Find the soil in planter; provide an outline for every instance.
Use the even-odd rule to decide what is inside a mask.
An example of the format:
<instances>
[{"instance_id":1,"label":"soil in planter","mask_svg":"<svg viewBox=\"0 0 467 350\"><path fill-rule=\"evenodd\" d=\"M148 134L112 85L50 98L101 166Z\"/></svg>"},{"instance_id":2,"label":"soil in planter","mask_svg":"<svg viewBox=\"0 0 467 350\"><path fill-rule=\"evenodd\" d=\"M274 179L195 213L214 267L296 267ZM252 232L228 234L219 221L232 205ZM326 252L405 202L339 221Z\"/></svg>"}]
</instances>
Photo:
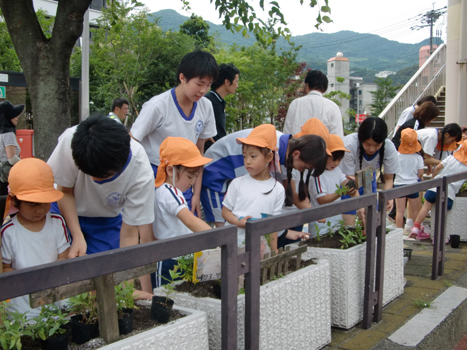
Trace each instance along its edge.
<instances>
[{"instance_id":1,"label":"soil in planter","mask_svg":"<svg viewBox=\"0 0 467 350\"><path fill-rule=\"evenodd\" d=\"M322 235L320 236L320 240L319 242L316 238L312 238L306 241L302 242L302 244L305 244L311 247L322 248L326 248L341 249L341 248L343 244L344 243L340 242L343 238L342 236L336 233L331 237L328 235ZM349 244L349 248L350 248L359 244ZM353 229L351 228L346 228L351 230Z\"/></svg>"},{"instance_id":2,"label":"soil in planter","mask_svg":"<svg viewBox=\"0 0 467 350\"><path fill-rule=\"evenodd\" d=\"M134 316L133 331L127 334L120 336L120 340L130 337L155 327L164 325L150 319L150 306L147 307L139 306L132 311ZM86 343L79 345L70 342L68 348L70 350L84 350L97 349L106 345L106 344L102 338L95 338ZM23 345L22 350L40 350L40 341L38 340L32 341L30 337L22 337L22 343ZM169 323L184 317L177 310L173 310L169 319Z\"/></svg>"},{"instance_id":3,"label":"soil in planter","mask_svg":"<svg viewBox=\"0 0 467 350\"><path fill-rule=\"evenodd\" d=\"M457 197L467 197L467 191L463 192L459 192L456 196Z\"/></svg>"}]
</instances>

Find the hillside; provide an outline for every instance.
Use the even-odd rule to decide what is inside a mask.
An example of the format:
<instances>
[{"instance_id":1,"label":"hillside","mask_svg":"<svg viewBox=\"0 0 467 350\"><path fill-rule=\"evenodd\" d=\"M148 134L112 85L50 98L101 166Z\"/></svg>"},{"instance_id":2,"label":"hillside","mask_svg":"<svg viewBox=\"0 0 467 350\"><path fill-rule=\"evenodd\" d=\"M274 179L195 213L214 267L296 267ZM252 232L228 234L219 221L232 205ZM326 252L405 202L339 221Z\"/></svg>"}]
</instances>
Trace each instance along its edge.
<instances>
[{"instance_id":1,"label":"hillside","mask_svg":"<svg viewBox=\"0 0 467 350\"><path fill-rule=\"evenodd\" d=\"M397 71L410 67L412 72L414 65L418 65L418 54L420 47L429 43L429 38L417 44L407 44L389 40L373 34L363 34L350 31L342 31L335 33L314 33L298 36L293 36L291 40L297 45L303 45L298 55L298 60L306 62L312 68L326 72L328 59L335 56L337 52L342 52L350 61L351 76L362 76L367 81L373 81L375 73L385 70ZM238 33L232 33L221 26L208 21L211 34L216 35L217 40L229 45L234 43L247 46L253 45L255 41L254 37L244 38ZM158 18L158 24L164 30L179 30L179 26L190 18L182 15L173 10L162 10L151 14L154 19ZM287 49L288 43L283 39L279 39L277 47Z\"/></svg>"}]
</instances>

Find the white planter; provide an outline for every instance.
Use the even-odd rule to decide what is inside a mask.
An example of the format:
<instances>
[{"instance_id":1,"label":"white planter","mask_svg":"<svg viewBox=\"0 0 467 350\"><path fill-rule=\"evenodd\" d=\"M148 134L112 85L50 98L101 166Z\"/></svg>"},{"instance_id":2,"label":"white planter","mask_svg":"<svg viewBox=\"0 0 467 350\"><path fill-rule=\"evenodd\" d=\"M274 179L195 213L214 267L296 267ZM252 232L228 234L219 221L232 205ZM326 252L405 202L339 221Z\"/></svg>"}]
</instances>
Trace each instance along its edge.
<instances>
[{"instance_id":1,"label":"white planter","mask_svg":"<svg viewBox=\"0 0 467 350\"><path fill-rule=\"evenodd\" d=\"M205 312L174 306L174 308L186 317L174 321L162 326L156 327L149 330L116 342L100 348L102 350L169 350L209 350L207 323L207 318ZM138 303L146 304L150 306L151 301L139 301Z\"/></svg>"},{"instance_id":2,"label":"white planter","mask_svg":"<svg viewBox=\"0 0 467 350\"><path fill-rule=\"evenodd\" d=\"M451 235L460 235L460 240L466 242L467 242L467 230L465 229L467 226L467 216L465 215L467 208L467 197L456 197L451 210L447 211L446 228L445 230L447 239ZM433 233L434 228L435 208L434 204L431 211L431 229Z\"/></svg>"},{"instance_id":3,"label":"white planter","mask_svg":"<svg viewBox=\"0 0 467 350\"><path fill-rule=\"evenodd\" d=\"M312 265L262 286L260 292L260 349L304 349L309 350L321 348L331 341L330 287L329 264L326 260L320 260L317 265ZM196 298L186 294L178 293L175 297L175 304L194 309L205 311L208 317L209 343L210 350L221 350L221 300L209 298ZM245 295L239 295L237 309L237 327L238 349L244 349L244 331ZM156 289L154 294L162 294Z\"/></svg>"},{"instance_id":4,"label":"white planter","mask_svg":"<svg viewBox=\"0 0 467 350\"><path fill-rule=\"evenodd\" d=\"M327 259L330 263L331 275L331 318L333 326L348 329L355 325L363 319L364 285L365 277L366 243L345 250L337 249L307 247L307 252L302 255L302 259L307 260L312 258ZM402 229L395 229L386 235L385 263L383 289L383 305L388 303L403 293L404 285L403 252L403 233Z\"/></svg>"}]
</instances>

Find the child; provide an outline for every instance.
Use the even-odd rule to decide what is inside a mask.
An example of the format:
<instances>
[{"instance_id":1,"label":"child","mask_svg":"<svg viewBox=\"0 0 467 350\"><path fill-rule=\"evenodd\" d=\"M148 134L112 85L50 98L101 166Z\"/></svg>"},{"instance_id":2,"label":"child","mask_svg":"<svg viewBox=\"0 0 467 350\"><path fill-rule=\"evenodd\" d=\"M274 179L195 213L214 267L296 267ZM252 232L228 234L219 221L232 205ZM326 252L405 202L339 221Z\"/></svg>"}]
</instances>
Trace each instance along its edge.
<instances>
[{"instance_id":1,"label":"child","mask_svg":"<svg viewBox=\"0 0 467 350\"><path fill-rule=\"evenodd\" d=\"M2 226L2 259L4 272L27 268L66 259L70 248L69 234L63 218L59 215L49 213L51 203L63 198L63 193L54 189L54 178L51 168L42 160L35 158L27 158L17 163L11 170L9 176L10 191L5 212L8 213L10 202L18 209L17 214L9 221ZM28 319L38 316L41 308L32 309L29 305L29 296L25 295L12 299L11 304L11 311L17 311L21 313L27 312Z\"/></svg>"},{"instance_id":2,"label":"child","mask_svg":"<svg viewBox=\"0 0 467 350\"><path fill-rule=\"evenodd\" d=\"M441 177L463 172L467 171L467 139L461 142L461 147L452 155L443 160L439 165L437 165L433 173L433 177ZM421 224L425 218L428 212L436 201L436 188L432 188L427 191L424 197L425 201L422 208L418 214L411 232L410 236L415 237L417 240L430 239L430 234L424 232L424 228ZM456 182L449 183L448 188L448 197L447 210L451 209L456 195L464 182L464 180L460 180ZM448 243L449 239L445 241Z\"/></svg>"},{"instance_id":3,"label":"child","mask_svg":"<svg viewBox=\"0 0 467 350\"><path fill-rule=\"evenodd\" d=\"M331 134L327 147L331 151L332 155L327 157L326 171L321 175L315 178L309 185L311 206L317 206L333 202L342 198L339 195L335 193L337 186L344 187L349 180L342 172L339 165L346 152L351 152L345 148L343 140L339 136ZM342 216L339 214L326 219L326 221L330 221L332 225L338 223ZM350 188L347 194L352 197L358 196L359 194L355 188ZM316 230L314 226L315 223L311 223L309 227L309 233L316 233ZM364 210L359 208L358 213L360 217L363 217ZM321 223L317 223L318 228L325 227L325 225Z\"/></svg>"},{"instance_id":4,"label":"child","mask_svg":"<svg viewBox=\"0 0 467 350\"><path fill-rule=\"evenodd\" d=\"M276 131L274 126L270 124L264 124L257 127L245 138L237 138L237 143L242 144L244 163L248 174L244 175L233 180L230 185L224 199L222 213L223 218L230 224L238 227L238 246L242 247L245 243L245 224L250 219L260 219L265 215L280 215L285 198L285 192L283 186L270 175L270 171L275 172L277 168L276 162L279 160L276 154ZM270 246L271 250L277 250L277 231L271 235Z\"/></svg>"},{"instance_id":5,"label":"child","mask_svg":"<svg viewBox=\"0 0 467 350\"><path fill-rule=\"evenodd\" d=\"M384 190L392 188L394 175L400 171L400 167L396 149L391 141L387 137L388 133L386 124L383 119L376 117L371 117L364 120L360 126L357 133L350 134L344 138L345 148L351 151L346 153L340 165L341 170L345 175L353 177L356 172L366 167L370 166L374 169L372 187L372 192L376 194L376 170L379 169L382 175L382 168L384 165L384 175L383 180L384 186ZM356 210L343 215L344 221L355 219ZM386 210L390 211L393 205L393 201L388 201ZM358 193L363 194L363 188L360 188ZM345 195L341 199L350 197ZM353 215L353 217L348 217L344 215Z\"/></svg>"},{"instance_id":6,"label":"child","mask_svg":"<svg viewBox=\"0 0 467 350\"><path fill-rule=\"evenodd\" d=\"M415 184L422 179L424 171L423 157L419 153L421 150L421 146L417 139L417 133L414 129L406 128L401 133L401 143L398 149L399 154L398 154L401 170L397 173L394 184L394 187L398 187L406 185ZM408 209L412 212L407 216L414 219L417 215L419 210L419 193L417 192L404 197L396 198L396 225L399 229L403 227L404 213L407 199L409 203ZM411 230L413 223L412 219L407 219L406 229Z\"/></svg>"},{"instance_id":7,"label":"child","mask_svg":"<svg viewBox=\"0 0 467 350\"><path fill-rule=\"evenodd\" d=\"M462 131L459 125L455 123L452 123L447 125L441 130L433 128L425 129L417 131L417 136L423 150L424 156L424 164L431 167L440 164L443 159L443 153L445 156L449 154L442 151L453 152L457 147L456 141L457 142L461 141L462 137ZM439 151L439 156L434 157L436 151Z\"/></svg>"},{"instance_id":8,"label":"child","mask_svg":"<svg viewBox=\"0 0 467 350\"><path fill-rule=\"evenodd\" d=\"M179 137L168 137L162 143L160 149L160 158L161 162L159 166L155 183L156 191L154 202L154 212L156 219L153 224L153 236L148 240L161 240L184 235L200 231L211 229L211 227L194 215L188 208L183 192L192 186L201 172L203 166L211 161L211 159L203 157L194 143L189 140ZM173 270L176 262L173 258L159 263L157 281L153 281L153 287L159 287L169 282L165 278L170 279L169 270Z\"/></svg>"},{"instance_id":9,"label":"child","mask_svg":"<svg viewBox=\"0 0 467 350\"><path fill-rule=\"evenodd\" d=\"M140 114L131 128L131 136L141 143L147 154L156 177L157 169L160 163L159 158L159 149L162 142L169 136L176 136L183 137L195 143L203 155L205 140L217 135L216 126L212 103L204 96L208 91L212 82L217 80L218 74L217 62L210 53L203 51L194 51L184 56L178 68L177 77L180 84L176 87L152 98L144 104ZM201 175L194 187L194 194L190 187L184 194L190 208L200 216ZM190 205L193 197L193 206Z\"/></svg>"}]
</instances>

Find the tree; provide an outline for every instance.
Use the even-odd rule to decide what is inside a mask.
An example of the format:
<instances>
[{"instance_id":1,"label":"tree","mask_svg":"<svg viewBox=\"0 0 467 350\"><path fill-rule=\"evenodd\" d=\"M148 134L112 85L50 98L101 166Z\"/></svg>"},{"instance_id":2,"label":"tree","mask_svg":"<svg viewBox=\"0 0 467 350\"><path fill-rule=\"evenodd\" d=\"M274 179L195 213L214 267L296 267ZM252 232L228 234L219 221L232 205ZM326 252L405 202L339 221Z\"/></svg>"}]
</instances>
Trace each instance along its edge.
<instances>
[{"instance_id":1,"label":"tree","mask_svg":"<svg viewBox=\"0 0 467 350\"><path fill-rule=\"evenodd\" d=\"M193 37L196 43L196 48L201 49L206 48L214 44L213 36L209 35L209 31L210 25L205 21L201 18L203 17L192 14L189 20L180 25L180 32L181 32L190 36Z\"/></svg>"},{"instance_id":2,"label":"tree","mask_svg":"<svg viewBox=\"0 0 467 350\"><path fill-rule=\"evenodd\" d=\"M46 35L40 25L31 0L0 0L0 8L2 12L11 38L23 70L29 90L35 123L35 146L36 158L47 159L55 147L57 138L70 124L70 88L69 79L70 59L75 44L82 33L84 15L92 0L58 0L57 10L54 27L50 39ZM227 29L239 31L246 35L249 30L253 32L268 35L262 28L264 22L257 18L255 9L251 4L254 0L215 0L215 6ZM277 1L270 1L269 16L285 26L287 24ZM328 0L324 0L325 5L320 7L316 21L318 27L323 22L331 22L329 16L321 16L321 13L330 13ZM286 28L279 27L277 31L281 36L290 37L290 31ZM310 0L309 6L314 7L318 5L318 0ZM264 0L259 0L259 7L264 10ZM189 1L183 0L184 5L189 7ZM131 0L131 4L136 4L137 0Z\"/></svg>"},{"instance_id":3,"label":"tree","mask_svg":"<svg viewBox=\"0 0 467 350\"><path fill-rule=\"evenodd\" d=\"M370 92L372 95L373 103L369 106L371 106L373 116L379 116L388 104L397 93L399 86L394 86L391 77L387 77L385 78L376 78L375 82L377 85L377 90Z\"/></svg>"}]
</instances>

